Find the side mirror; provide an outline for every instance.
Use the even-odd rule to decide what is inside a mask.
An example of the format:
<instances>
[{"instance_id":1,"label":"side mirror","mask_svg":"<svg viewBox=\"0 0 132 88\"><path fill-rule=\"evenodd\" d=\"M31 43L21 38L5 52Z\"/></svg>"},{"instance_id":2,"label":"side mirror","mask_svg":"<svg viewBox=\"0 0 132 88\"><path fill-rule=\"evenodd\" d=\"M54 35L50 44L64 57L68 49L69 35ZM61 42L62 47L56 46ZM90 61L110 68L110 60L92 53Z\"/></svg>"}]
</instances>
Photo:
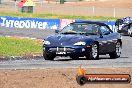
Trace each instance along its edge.
<instances>
[{"instance_id":1,"label":"side mirror","mask_svg":"<svg viewBox=\"0 0 132 88\"><path fill-rule=\"evenodd\" d=\"M100 38L103 38L103 36L104 35L100 34Z\"/></svg>"},{"instance_id":2,"label":"side mirror","mask_svg":"<svg viewBox=\"0 0 132 88\"><path fill-rule=\"evenodd\" d=\"M55 33L59 33L59 30L55 30Z\"/></svg>"}]
</instances>

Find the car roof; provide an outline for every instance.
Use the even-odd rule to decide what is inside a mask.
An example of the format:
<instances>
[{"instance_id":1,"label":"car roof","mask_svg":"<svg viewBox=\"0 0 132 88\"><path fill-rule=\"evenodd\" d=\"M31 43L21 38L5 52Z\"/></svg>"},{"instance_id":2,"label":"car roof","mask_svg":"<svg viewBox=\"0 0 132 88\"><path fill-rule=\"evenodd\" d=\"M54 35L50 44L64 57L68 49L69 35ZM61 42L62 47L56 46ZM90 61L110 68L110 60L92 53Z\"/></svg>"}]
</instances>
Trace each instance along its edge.
<instances>
[{"instance_id":1,"label":"car roof","mask_svg":"<svg viewBox=\"0 0 132 88\"><path fill-rule=\"evenodd\" d=\"M108 28L110 27L106 24L101 22L95 21L83 21L79 22L74 22L70 24L82 23L91 24L96 24L100 26L107 26Z\"/></svg>"}]
</instances>

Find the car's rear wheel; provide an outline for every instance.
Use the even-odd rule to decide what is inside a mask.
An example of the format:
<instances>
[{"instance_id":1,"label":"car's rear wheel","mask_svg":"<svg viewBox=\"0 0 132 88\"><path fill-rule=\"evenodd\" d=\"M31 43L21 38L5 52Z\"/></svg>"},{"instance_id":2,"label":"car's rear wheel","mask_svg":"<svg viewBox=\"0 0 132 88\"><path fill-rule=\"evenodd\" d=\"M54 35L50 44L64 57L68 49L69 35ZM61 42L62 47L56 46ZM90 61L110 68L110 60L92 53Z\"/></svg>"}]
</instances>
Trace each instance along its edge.
<instances>
[{"instance_id":1,"label":"car's rear wheel","mask_svg":"<svg viewBox=\"0 0 132 88\"><path fill-rule=\"evenodd\" d=\"M119 58L121 54L121 48L122 50L121 43L119 42L117 42L115 48L116 48L115 51L109 54L111 59L112 57L114 59L115 58Z\"/></svg>"},{"instance_id":2,"label":"car's rear wheel","mask_svg":"<svg viewBox=\"0 0 132 88\"><path fill-rule=\"evenodd\" d=\"M55 56L56 55L47 54L44 52L43 51L43 56L45 60L54 60Z\"/></svg>"},{"instance_id":3,"label":"car's rear wheel","mask_svg":"<svg viewBox=\"0 0 132 88\"><path fill-rule=\"evenodd\" d=\"M94 42L91 46L91 52L87 53L86 57L87 59L98 60L99 58L98 45L95 43Z\"/></svg>"}]
</instances>

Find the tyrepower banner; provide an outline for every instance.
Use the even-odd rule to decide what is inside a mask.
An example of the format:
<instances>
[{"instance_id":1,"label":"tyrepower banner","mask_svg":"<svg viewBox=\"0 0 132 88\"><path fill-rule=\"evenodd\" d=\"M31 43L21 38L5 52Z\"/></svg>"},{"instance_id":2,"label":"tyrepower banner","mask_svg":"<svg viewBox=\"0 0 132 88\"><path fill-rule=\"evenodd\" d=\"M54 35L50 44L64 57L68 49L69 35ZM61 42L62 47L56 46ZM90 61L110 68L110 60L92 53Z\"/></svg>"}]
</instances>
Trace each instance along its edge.
<instances>
[{"instance_id":1,"label":"tyrepower banner","mask_svg":"<svg viewBox=\"0 0 132 88\"><path fill-rule=\"evenodd\" d=\"M39 29L61 29L67 25L73 22L86 21L94 21L92 20L80 20L64 19L52 19L36 18L24 18L14 17L4 16L0 16L0 24L2 27L6 27L13 28L11 27L17 28L21 28L32 29L30 28ZM116 32L115 27L115 22L113 21L100 21L98 22L102 22L108 25L109 25L110 28L115 32Z\"/></svg>"},{"instance_id":2,"label":"tyrepower banner","mask_svg":"<svg viewBox=\"0 0 132 88\"><path fill-rule=\"evenodd\" d=\"M29 28L42 29L59 29L60 27L60 20L58 19L49 19L35 18L24 18L14 17L0 16L0 24L2 27L6 27L13 28L11 27L20 28L24 28L31 29Z\"/></svg>"}]
</instances>

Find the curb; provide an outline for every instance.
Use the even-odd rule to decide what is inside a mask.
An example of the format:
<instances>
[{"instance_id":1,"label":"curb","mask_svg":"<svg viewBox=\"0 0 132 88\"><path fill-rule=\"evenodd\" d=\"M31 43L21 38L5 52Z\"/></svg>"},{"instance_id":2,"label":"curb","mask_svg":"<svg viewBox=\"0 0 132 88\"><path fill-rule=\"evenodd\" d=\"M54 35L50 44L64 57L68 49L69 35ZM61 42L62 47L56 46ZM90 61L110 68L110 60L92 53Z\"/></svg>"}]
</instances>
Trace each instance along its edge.
<instances>
[{"instance_id":1,"label":"curb","mask_svg":"<svg viewBox=\"0 0 132 88\"><path fill-rule=\"evenodd\" d=\"M41 54L27 54L29 55L17 56L0 56L0 61L14 60L29 60L34 59L43 58L43 55ZM36 38L27 37L15 36L0 36L1 37L13 38L20 39L28 39L41 41L44 39Z\"/></svg>"},{"instance_id":2,"label":"curb","mask_svg":"<svg viewBox=\"0 0 132 88\"><path fill-rule=\"evenodd\" d=\"M15 36L3 36L1 37L13 38L22 39L26 39L37 40L42 41L44 39L37 38L27 37Z\"/></svg>"},{"instance_id":3,"label":"curb","mask_svg":"<svg viewBox=\"0 0 132 88\"><path fill-rule=\"evenodd\" d=\"M7 57L9 56L4 57L0 57L0 61L4 61L13 60L30 60L35 59L36 60L40 58L44 58L43 57L42 55L36 55L32 54L34 55L24 56L13 56Z\"/></svg>"}]
</instances>

